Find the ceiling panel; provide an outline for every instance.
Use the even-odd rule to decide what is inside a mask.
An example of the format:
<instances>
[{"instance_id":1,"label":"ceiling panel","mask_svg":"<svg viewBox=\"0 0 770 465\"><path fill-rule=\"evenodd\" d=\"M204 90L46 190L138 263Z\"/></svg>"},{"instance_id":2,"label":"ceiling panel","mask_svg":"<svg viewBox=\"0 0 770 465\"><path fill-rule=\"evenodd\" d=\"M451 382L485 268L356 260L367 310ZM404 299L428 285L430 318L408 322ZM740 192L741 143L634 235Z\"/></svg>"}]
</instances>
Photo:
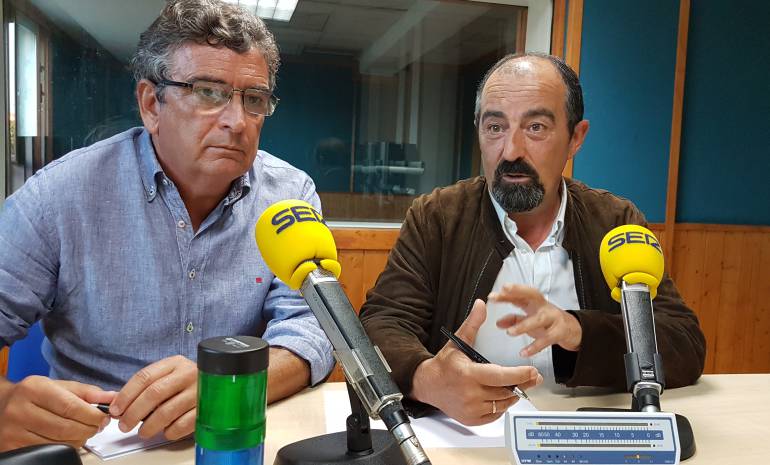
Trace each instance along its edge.
<instances>
[{"instance_id":1,"label":"ceiling panel","mask_svg":"<svg viewBox=\"0 0 770 465\"><path fill-rule=\"evenodd\" d=\"M509 7L469 2L439 2L431 0L300 0L290 23L268 21L268 26L275 34L282 53L296 55L310 49L313 53L348 53L359 58L379 44L381 49L374 54L375 66L399 67L404 65L407 50L412 58L424 56L433 62L454 64L467 62L499 48L502 27L510 29L511 17L515 17L515 10ZM90 40L82 34L83 30L120 61L127 62L134 51L139 35L155 19L165 0L30 0L33 4L76 40L88 45ZM420 50L414 50L412 40L417 32L421 35Z\"/></svg>"}]
</instances>

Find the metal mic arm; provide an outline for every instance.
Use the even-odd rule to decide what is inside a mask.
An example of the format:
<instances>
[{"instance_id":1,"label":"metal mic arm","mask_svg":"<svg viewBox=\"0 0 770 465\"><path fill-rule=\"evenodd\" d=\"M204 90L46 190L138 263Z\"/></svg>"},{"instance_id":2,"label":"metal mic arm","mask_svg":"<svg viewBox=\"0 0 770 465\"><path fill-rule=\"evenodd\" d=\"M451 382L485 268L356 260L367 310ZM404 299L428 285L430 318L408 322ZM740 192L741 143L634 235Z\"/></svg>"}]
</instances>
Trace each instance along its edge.
<instances>
[{"instance_id":1,"label":"metal mic arm","mask_svg":"<svg viewBox=\"0 0 770 465\"><path fill-rule=\"evenodd\" d=\"M323 296L319 292L317 286L327 284L335 285L337 281L334 275L325 270L319 269L311 272L304 281L300 290L334 348L334 356L343 369L346 379L358 396L371 419L379 419L379 413L384 404L401 400L403 396L390 378L386 379L377 387L372 380L376 375L374 364L383 363L386 373L391 371L377 347L373 346L375 354L362 352L354 344L364 338L363 327L358 331L360 324L349 302L337 302L333 305L328 305ZM353 328L354 334L344 334L340 329L342 325Z\"/></svg>"},{"instance_id":2,"label":"metal mic arm","mask_svg":"<svg viewBox=\"0 0 770 465\"><path fill-rule=\"evenodd\" d=\"M652 301L648 285L642 284L629 284L623 281L621 285L622 294L621 308L628 352L624 356L626 372L627 387L633 396L632 408L637 411L652 412L660 411L660 403L659 399L665 384L662 360L657 350Z\"/></svg>"},{"instance_id":3,"label":"metal mic arm","mask_svg":"<svg viewBox=\"0 0 770 465\"><path fill-rule=\"evenodd\" d=\"M390 376L391 370L379 349L371 343L350 303L333 274L320 268L310 272L302 282L301 292L333 346L335 357L342 367L347 381L358 396L371 418L382 419L399 447L408 465L428 465L430 462L416 437L401 403L403 396Z\"/></svg>"}]
</instances>

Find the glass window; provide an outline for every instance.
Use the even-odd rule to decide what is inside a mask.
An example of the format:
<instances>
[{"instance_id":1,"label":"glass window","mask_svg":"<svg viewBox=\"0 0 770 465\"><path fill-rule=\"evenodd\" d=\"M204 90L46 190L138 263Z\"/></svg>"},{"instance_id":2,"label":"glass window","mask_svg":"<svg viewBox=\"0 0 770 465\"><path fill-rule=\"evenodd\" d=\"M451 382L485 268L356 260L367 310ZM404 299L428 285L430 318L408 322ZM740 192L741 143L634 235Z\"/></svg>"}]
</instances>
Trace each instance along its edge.
<instances>
[{"instance_id":1,"label":"glass window","mask_svg":"<svg viewBox=\"0 0 770 465\"><path fill-rule=\"evenodd\" d=\"M524 50L528 24L541 27L542 22L527 17L537 2L550 5L546 0L443 1L413 0L311 0L264 2L240 0L242 5L261 14L277 38L282 59L275 93L282 99L276 113L265 121L260 147L308 172L315 180L328 220L400 222L415 196L479 173L480 160L472 117L476 87L486 69L506 53ZM47 161L141 123L134 98L134 84L126 66L140 35L162 8L163 1L126 2L121 0L3 0L6 40L9 137L7 164L7 192L12 192ZM536 7L550 24L550 8Z\"/></svg>"},{"instance_id":2,"label":"glass window","mask_svg":"<svg viewBox=\"0 0 770 465\"><path fill-rule=\"evenodd\" d=\"M130 14L121 16L116 6L126 2L125 10L130 2L80 0L76 2L56 0L6 0L3 9L8 40L4 42L8 59L7 77L8 87L9 153L7 159L7 194L11 193L44 164L75 149L88 145L140 123L133 93L134 84L126 65L138 39L138 34L133 29L144 30L162 5L154 5L146 20L140 21ZM127 33L119 26L124 18L130 20L132 30Z\"/></svg>"}]
</instances>

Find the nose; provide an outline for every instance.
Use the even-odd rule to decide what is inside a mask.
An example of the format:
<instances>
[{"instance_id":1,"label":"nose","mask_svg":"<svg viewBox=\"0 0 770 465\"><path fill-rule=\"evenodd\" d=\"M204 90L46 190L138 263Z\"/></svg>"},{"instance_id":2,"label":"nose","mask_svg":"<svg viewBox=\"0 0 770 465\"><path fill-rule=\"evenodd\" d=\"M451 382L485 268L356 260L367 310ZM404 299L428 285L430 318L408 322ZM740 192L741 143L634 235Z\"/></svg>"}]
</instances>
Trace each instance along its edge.
<instances>
[{"instance_id":1,"label":"nose","mask_svg":"<svg viewBox=\"0 0 770 465\"><path fill-rule=\"evenodd\" d=\"M525 135L523 130L519 128L512 128L509 136L506 140L502 155L504 159L511 161L527 157L528 153L525 141Z\"/></svg>"},{"instance_id":2,"label":"nose","mask_svg":"<svg viewBox=\"0 0 770 465\"><path fill-rule=\"evenodd\" d=\"M236 133L242 132L246 127L248 115L244 109L242 91L235 90L229 103L224 107L220 115L220 122L223 127L227 128Z\"/></svg>"}]
</instances>

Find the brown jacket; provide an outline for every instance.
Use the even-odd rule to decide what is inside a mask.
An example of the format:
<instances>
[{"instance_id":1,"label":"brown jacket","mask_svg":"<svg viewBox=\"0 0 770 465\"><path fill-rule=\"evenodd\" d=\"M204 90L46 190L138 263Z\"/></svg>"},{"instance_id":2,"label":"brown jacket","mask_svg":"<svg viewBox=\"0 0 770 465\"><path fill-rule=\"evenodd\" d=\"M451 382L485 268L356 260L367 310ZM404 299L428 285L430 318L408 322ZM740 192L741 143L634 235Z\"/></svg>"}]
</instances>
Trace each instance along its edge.
<instances>
[{"instance_id":1,"label":"brown jacket","mask_svg":"<svg viewBox=\"0 0 770 465\"><path fill-rule=\"evenodd\" d=\"M479 176L417 198L407 213L399 238L391 252L385 269L368 295L361 311L361 319L366 332L384 354L393 371L393 376L403 393L411 393L413 373L418 365L438 352L446 341L440 332L441 325L456 331L467 316L475 298L486 299L506 258L514 248L504 233L491 201L485 179ZM625 224L646 225L645 218L631 202L602 190L593 189L579 182L566 179L568 196L563 244L573 263L576 291L581 310L573 313L579 321L583 332L581 348L578 352L569 352L557 346L552 347L556 381L570 386L611 386L620 390L626 390L623 357L626 345L619 304L612 300L599 265L599 246L604 235L614 227ZM667 387L678 387L694 383L702 373L705 357L705 340L696 316L683 302L672 280L665 274L653 303L658 349L662 356Z\"/></svg>"}]
</instances>

